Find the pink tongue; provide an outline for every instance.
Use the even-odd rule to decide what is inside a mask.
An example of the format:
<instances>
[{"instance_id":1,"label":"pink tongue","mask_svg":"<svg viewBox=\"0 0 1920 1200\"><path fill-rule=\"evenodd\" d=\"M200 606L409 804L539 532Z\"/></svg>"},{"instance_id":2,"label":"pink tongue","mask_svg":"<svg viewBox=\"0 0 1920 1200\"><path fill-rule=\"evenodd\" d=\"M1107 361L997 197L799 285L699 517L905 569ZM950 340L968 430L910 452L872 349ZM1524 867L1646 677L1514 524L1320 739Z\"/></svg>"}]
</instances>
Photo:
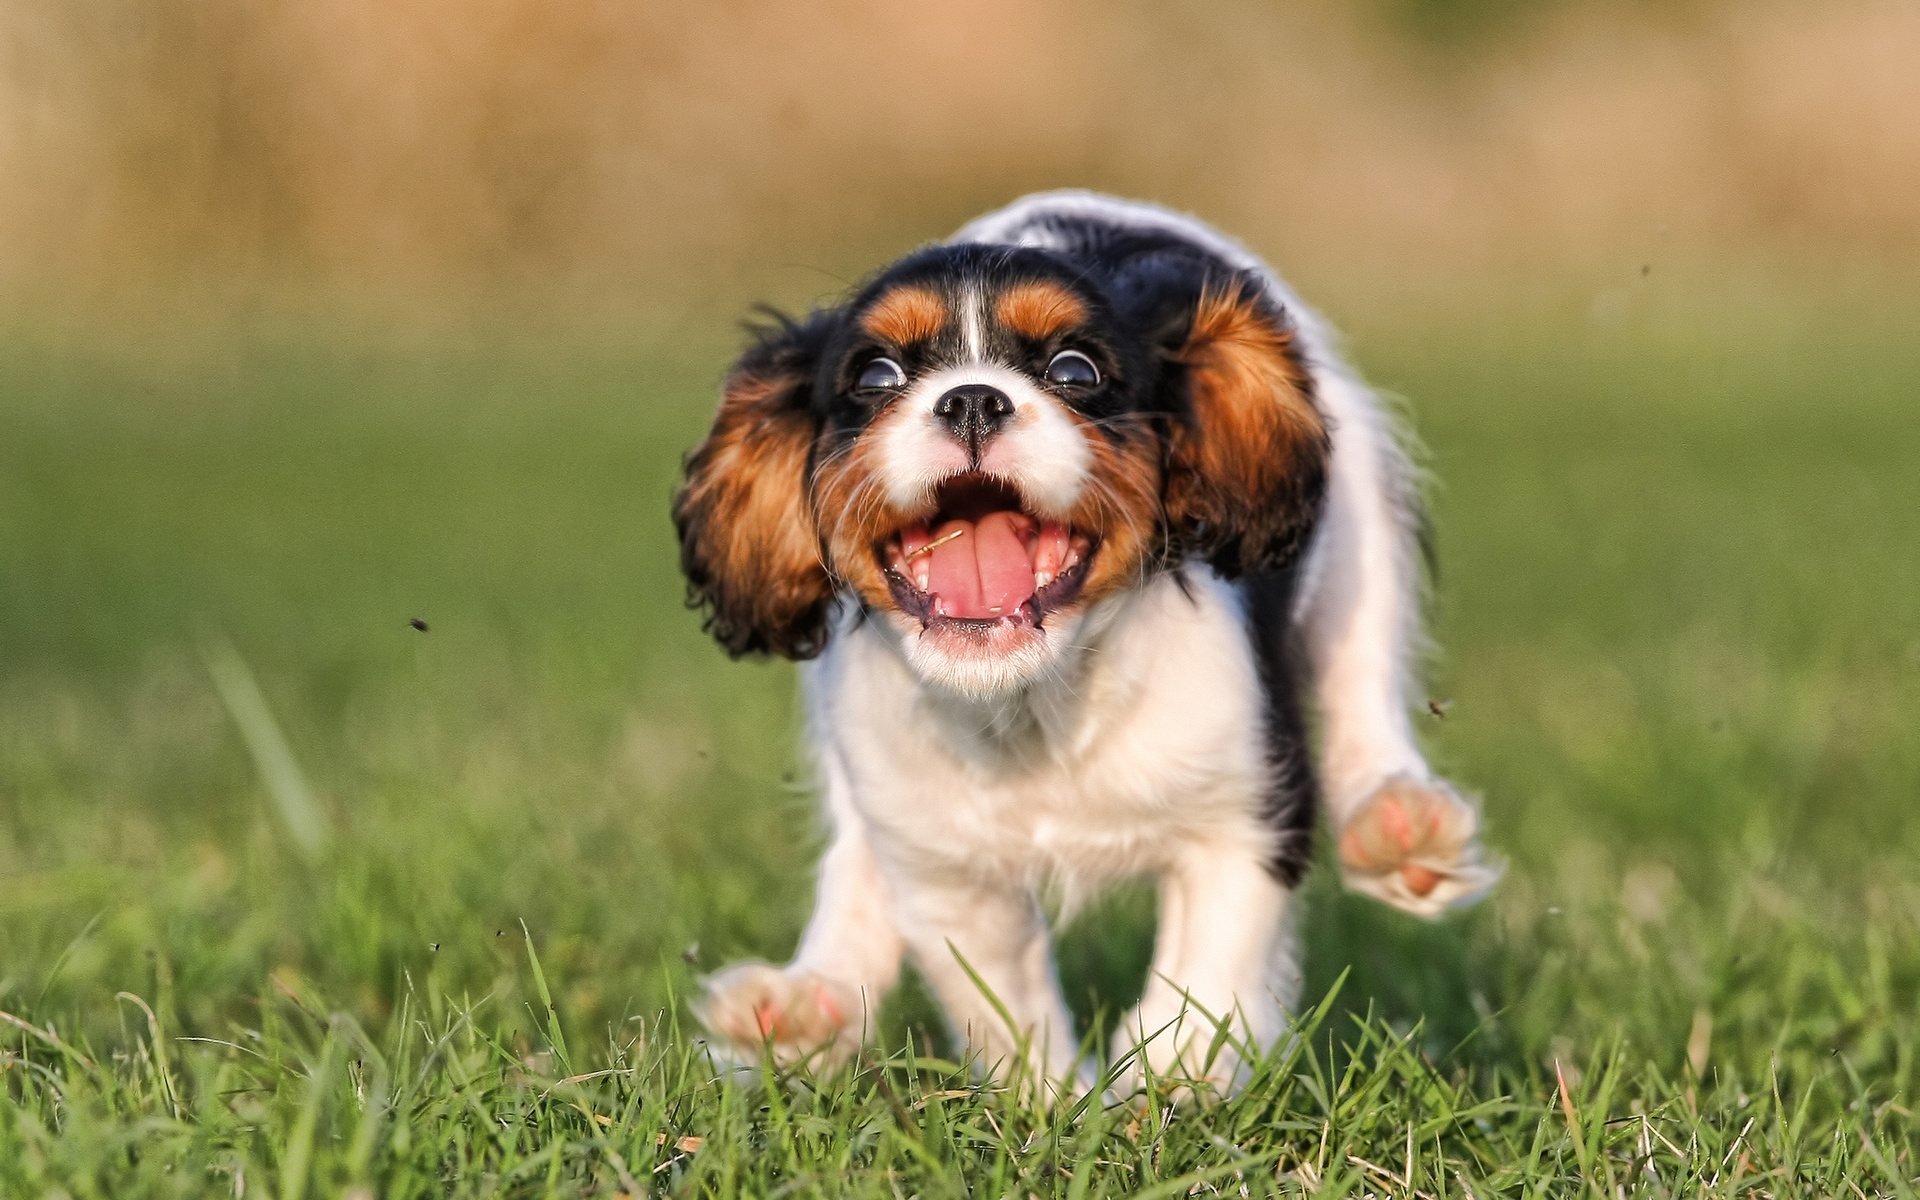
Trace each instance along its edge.
<instances>
[{"instance_id":1,"label":"pink tongue","mask_svg":"<svg viewBox=\"0 0 1920 1200\"><path fill-rule=\"evenodd\" d=\"M1005 511L987 514L977 522L949 521L932 532L930 541L939 542L959 529L966 532L929 550L930 562L928 590L938 597L938 612L948 616L983 620L1012 615L1034 591L1032 559L1027 546L1034 523L1020 513Z\"/></svg>"}]
</instances>

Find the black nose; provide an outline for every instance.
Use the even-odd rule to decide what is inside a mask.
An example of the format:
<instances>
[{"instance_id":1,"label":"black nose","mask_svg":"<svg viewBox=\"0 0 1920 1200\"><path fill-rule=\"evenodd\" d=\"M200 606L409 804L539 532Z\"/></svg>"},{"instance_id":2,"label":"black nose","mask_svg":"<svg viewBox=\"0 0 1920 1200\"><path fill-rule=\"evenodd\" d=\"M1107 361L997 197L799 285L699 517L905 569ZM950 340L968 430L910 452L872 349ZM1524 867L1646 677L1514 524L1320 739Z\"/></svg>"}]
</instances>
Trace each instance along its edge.
<instances>
[{"instance_id":1,"label":"black nose","mask_svg":"<svg viewBox=\"0 0 1920 1200\"><path fill-rule=\"evenodd\" d=\"M977 460L983 443L1002 428L1014 412L1013 403L1002 391L987 385L974 384L957 387L943 394L933 405L934 414L943 420L952 434L967 444L972 457Z\"/></svg>"}]
</instances>

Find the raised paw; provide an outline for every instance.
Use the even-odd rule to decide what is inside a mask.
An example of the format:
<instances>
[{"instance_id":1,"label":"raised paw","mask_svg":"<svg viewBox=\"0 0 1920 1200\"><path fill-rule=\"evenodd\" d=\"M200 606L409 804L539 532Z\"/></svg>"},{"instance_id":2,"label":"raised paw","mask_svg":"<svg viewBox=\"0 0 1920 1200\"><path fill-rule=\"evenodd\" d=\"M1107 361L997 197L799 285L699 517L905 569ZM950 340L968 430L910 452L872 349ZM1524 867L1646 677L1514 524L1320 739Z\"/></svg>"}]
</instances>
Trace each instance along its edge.
<instances>
[{"instance_id":1,"label":"raised paw","mask_svg":"<svg viewBox=\"0 0 1920 1200\"><path fill-rule=\"evenodd\" d=\"M1340 835L1339 850L1346 885L1414 914L1431 918L1448 907L1478 898L1500 877L1500 868L1482 862L1477 840L1478 813L1443 781L1417 782L1403 775L1388 780L1351 815Z\"/></svg>"},{"instance_id":2,"label":"raised paw","mask_svg":"<svg viewBox=\"0 0 1920 1200\"><path fill-rule=\"evenodd\" d=\"M842 1062L858 1048L866 1015L857 990L799 969L782 969L762 962L746 962L727 967L706 980L706 995L698 1015L737 1059L754 1060L770 1045L777 1064L790 1066L812 1057L818 1066Z\"/></svg>"}]
</instances>

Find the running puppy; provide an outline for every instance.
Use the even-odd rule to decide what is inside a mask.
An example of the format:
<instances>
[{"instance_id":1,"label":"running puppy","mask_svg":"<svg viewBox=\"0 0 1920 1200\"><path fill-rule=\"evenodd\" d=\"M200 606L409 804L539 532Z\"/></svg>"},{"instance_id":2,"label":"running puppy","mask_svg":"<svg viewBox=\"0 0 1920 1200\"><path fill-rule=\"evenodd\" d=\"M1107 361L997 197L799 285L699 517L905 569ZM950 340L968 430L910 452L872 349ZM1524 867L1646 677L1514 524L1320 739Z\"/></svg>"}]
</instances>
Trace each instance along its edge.
<instances>
[{"instance_id":1,"label":"running puppy","mask_svg":"<svg viewBox=\"0 0 1920 1200\"><path fill-rule=\"evenodd\" d=\"M799 658L831 832L812 919L792 964L739 963L711 979L704 1017L741 1054L836 1060L856 1049L909 951L937 990L957 1031L991 1064L1027 1043L1035 1066L1057 1081L1072 1077L1076 1047L1037 893L1049 881L1069 902L1112 880L1151 873L1162 889L1152 976L1121 1036L1160 1071L1197 1077L1213 1023L1226 1018L1255 1047L1279 1037L1300 986L1289 901L1309 860L1316 794L1301 692L1309 685L1325 722L1321 777L1347 884L1421 916L1477 897L1498 875L1478 857L1476 811L1429 770L1413 738L1411 661L1419 640L1419 514L1409 466L1376 399L1336 354L1331 335L1262 262L1192 217L1080 191L1029 196L892 265L845 303L766 330L730 373L711 435L690 454L674 512L691 599L728 652ZM1018 1038L966 973L970 964L1012 1015ZM1230 1086L1239 1067L1229 1054L1207 1073Z\"/></svg>"}]
</instances>

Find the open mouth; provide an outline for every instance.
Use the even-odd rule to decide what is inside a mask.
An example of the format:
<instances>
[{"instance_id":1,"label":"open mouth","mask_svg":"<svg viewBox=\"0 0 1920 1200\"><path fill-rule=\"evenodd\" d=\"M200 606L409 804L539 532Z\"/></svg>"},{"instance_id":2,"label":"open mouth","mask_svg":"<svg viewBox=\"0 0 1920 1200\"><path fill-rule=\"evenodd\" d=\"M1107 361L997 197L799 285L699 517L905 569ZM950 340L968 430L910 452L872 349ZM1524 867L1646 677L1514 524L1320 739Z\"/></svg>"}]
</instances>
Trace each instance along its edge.
<instances>
[{"instance_id":1,"label":"open mouth","mask_svg":"<svg viewBox=\"0 0 1920 1200\"><path fill-rule=\"evenodd\" d=\"M1097 541L1088 533L1026 511L1018 491L1001 481L974 473L952 476L938 488L934 516L902 527L876 548L898 607L930 626L937 624L985 629L1003 625L1039 628L1048 613L1071 603L1080 593Z\"/></svg>"}]
</instances>

